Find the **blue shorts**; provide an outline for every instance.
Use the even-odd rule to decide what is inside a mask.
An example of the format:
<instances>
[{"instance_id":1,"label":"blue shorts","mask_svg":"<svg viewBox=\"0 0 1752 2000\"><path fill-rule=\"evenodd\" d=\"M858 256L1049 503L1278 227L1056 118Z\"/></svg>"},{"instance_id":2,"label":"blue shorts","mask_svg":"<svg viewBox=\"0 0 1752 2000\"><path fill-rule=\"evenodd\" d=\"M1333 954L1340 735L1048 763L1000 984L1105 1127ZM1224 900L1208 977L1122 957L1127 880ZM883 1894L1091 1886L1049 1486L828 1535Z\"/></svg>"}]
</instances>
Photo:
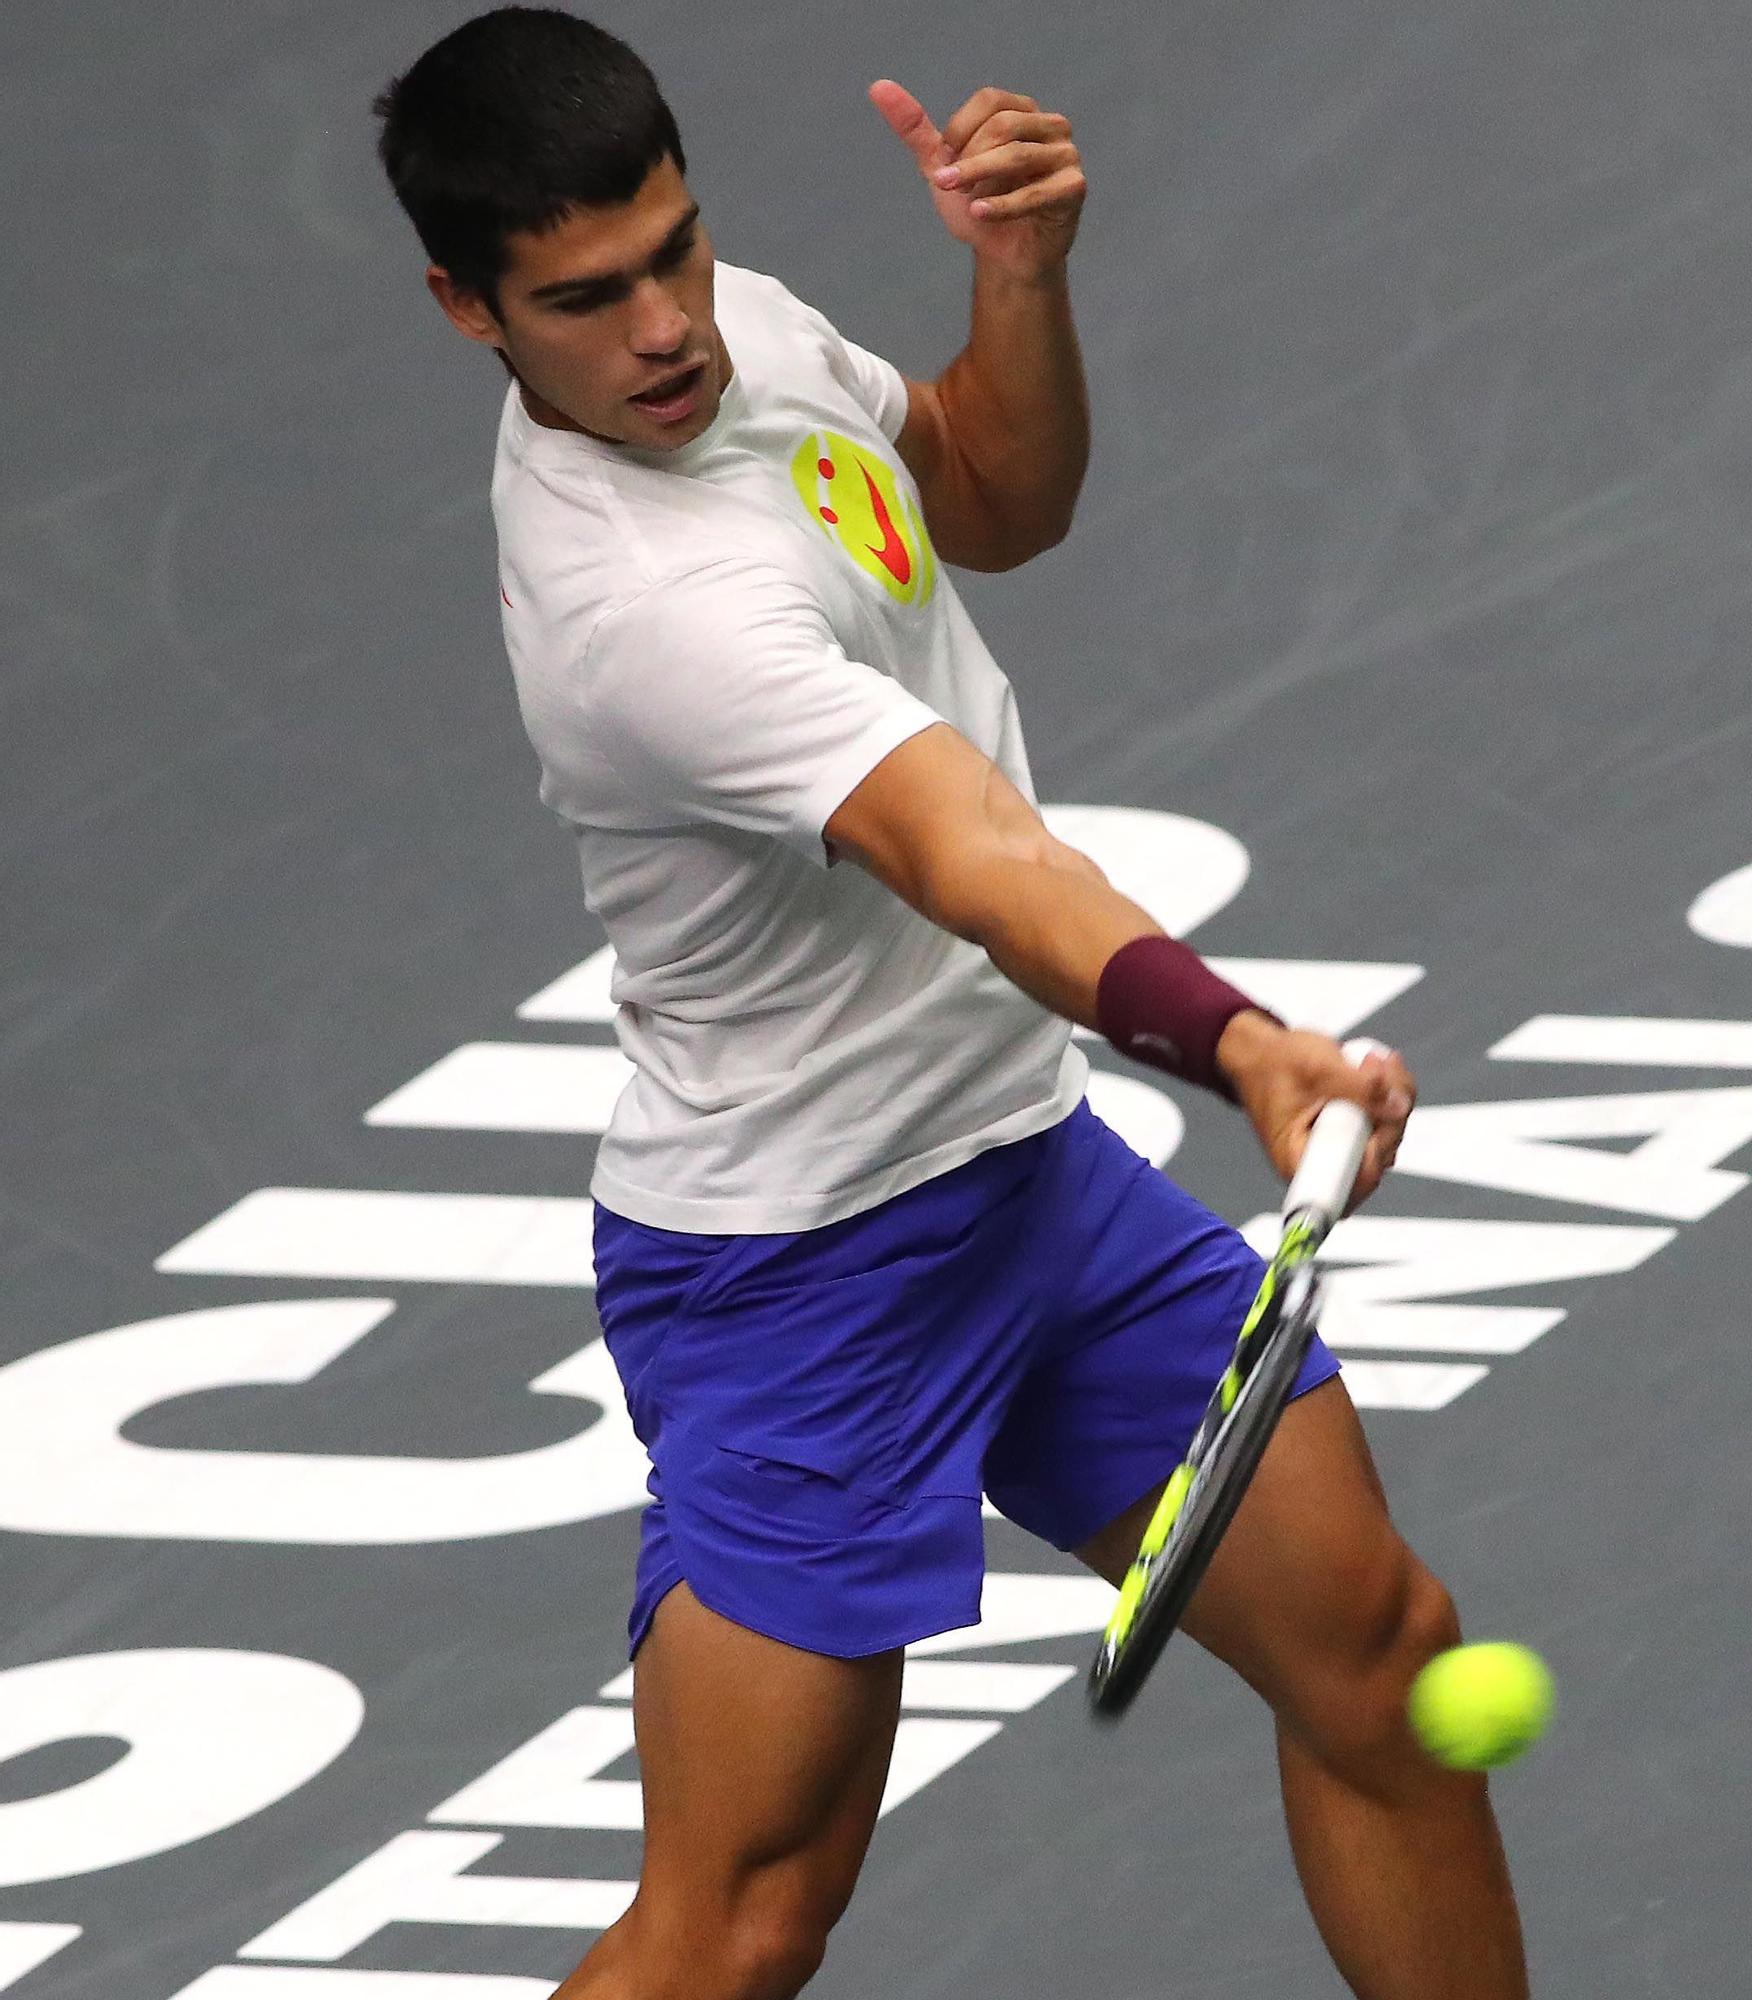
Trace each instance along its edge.
<instances>
[{"instance_id":1,"label":"blue shorts","mask_svg":"<svg viewBox=\"0 0 1752 2000\"><path fill-rule=\"evenodd\" d=\"M996 1149L851 1219L794 1234L710 1236L650 1228L597 1207L595 1242L600 1316L637 1431L653 1461L629 1634L635 1652L663 1595L684 1579L703 1604L742 1626L814 1653L858 1657L977 1622L984 1565L982 1492L1011 1520L1062 1549L1076 1548L1165 1478L1179 1460L1228 1357L1264 1266L1238 1233L1133 1152L1084 1105L1049 1132ZM1316 1338L1295 1389L1299 1395L1336 1373L1338 1362Z\"/></svg>"}]
</instances>

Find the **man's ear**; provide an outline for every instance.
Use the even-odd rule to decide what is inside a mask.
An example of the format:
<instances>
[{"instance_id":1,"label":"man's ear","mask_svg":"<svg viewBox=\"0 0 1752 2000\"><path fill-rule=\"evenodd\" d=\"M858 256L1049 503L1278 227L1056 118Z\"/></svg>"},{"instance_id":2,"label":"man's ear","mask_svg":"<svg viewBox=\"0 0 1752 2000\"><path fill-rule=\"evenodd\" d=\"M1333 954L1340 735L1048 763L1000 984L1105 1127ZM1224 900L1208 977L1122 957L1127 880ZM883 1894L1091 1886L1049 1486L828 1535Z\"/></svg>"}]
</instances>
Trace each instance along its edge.
<instances>
[{"instance_id":1,"label":"man's ear","mask_svg":"<svg viewBox=\"0 0 1752 2000\"><path fill-rule=\"evenodd\" d=\"M454 327L467 338L483 345L502 347L505 337L503 330L488 304L477 291L461 285L442 267L431 265L424 274L428 289Z\"/></svg>"}]
</instances>

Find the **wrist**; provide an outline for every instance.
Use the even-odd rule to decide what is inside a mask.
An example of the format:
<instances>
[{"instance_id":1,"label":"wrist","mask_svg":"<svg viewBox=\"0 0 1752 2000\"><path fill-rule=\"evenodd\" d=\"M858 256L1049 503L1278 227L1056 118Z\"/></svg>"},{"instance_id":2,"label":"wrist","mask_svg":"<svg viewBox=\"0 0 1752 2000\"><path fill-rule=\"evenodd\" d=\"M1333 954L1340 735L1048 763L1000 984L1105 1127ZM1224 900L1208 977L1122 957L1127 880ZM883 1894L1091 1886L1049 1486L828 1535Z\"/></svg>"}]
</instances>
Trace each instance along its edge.
<instances>
[{"instance_id":1,"label":"wrist","mask_svg":"<svg viewBox=\"0 0 1752 2000\"><path fill-rule=\"evenodd\" d=\"M1251 998L1220 978L1196 953L1179 941L1159 933L1133 939L1112 955L1103 970L1096 989L1096 1026L1121 1053L1233 1099L1237 1096L1237 1079L1218 1057L1219 1046L1237 1022L1251 1022L1238 1028L1228 1048L1244 1074L1257 1032L1276 1032L1280 1025Z\"/></svg>"},{"instance_id":2,"label":"wrist","mask_svg":"<svg viewBox=\"0 0 1752 2000\"><path fill-rule=\"evenodd\" d=\"M1231 1016L1219 1036L1214 1053L1215 1065L1227 1082L1230 1094L1239 1100L1244 1082L1268 1059L1276 1042L1286 1031L1284 1023L1264 1009L1251 1006Z\"/></svg>"},{"instance_id":3,"label":"wrist","mask_svg":"<svg viewBox=\"0 0 1752 2000\"><path fill-rule=\"evenodd\" d=\"M973 258L976 278L983 287L1006 289L1021 293L1042 294L1067 294L1069 286L1068 264L1065 258L1055 257L1036 267L1018 266L988 253L982 254L976 251Z\"/></svg>"}]
</instances>

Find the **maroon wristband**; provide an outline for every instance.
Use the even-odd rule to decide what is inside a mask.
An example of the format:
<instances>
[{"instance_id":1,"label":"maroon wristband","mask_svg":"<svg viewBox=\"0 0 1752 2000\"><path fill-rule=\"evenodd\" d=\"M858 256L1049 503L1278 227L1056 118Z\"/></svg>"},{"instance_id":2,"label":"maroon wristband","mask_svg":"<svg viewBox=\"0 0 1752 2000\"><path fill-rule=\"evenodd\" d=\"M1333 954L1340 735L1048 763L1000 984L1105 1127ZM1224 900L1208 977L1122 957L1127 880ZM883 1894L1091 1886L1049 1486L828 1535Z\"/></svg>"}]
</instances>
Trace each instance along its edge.
<instances>
[{"instance_id":1,"label":"maroon wristband","mask_svg":"<svg viewBox=\"0 0 1752 2000\"><path fill-rule=\"evenodd\" d=\"M1215 974L1192 949L1167 935L1146 935L1120 948L1108 961L1098 981L1096 1011L1098 1029L1123 1054L1234 1099L1233 1088L1216 1063L1216 1046L1227 1024L1238 1013L1252 1009L1278 1018Z\"/></svg>"}]
</instances>

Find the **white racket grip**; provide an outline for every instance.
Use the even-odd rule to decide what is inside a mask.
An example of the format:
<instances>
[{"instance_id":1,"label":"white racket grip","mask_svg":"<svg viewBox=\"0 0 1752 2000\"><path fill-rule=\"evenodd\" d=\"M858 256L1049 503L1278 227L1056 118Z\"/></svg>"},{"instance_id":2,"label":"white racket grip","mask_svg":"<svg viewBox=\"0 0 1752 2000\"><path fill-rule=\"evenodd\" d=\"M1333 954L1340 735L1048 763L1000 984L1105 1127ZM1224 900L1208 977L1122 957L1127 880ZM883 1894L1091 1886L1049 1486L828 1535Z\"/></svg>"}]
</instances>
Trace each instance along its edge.
<instances>
[{"instance_id":1,"label":"white racket grip","mask_svg":"<svg viewBox=\"0 0 1752 2000\"><path fill-rule=\"evenodd\" d=\"M1317 1116L1300 1162L1285 1195L1282 1213L1287 1218L1302 1209L1312 1208L1320 1213L1328 1229L1341 1217L1350 1196L1372 1128L1368 1113L1359 1105L1346 1099L1329 1102ZM1370 1053L1385 1053L1384 1045L1367 1037L1356 1037L1343 1044L1346 1058L1357 1065Z\"/></svg>"}]
</instances>

